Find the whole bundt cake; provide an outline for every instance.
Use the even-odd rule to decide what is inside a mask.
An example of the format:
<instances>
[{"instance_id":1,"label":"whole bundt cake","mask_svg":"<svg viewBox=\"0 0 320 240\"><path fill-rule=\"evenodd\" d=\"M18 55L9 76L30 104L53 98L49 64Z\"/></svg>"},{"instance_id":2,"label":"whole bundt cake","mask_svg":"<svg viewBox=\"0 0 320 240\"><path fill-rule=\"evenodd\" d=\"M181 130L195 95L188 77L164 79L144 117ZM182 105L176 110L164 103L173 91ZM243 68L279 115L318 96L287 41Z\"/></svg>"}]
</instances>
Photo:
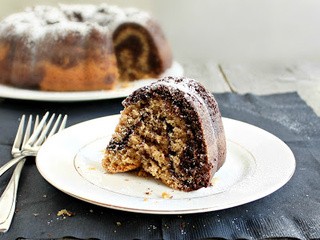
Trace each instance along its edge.
<instances>
[{"instance_id":1,"label":"whole bundt cake","mask_svg":"<svg viewBox=\"0 0 320 240\"><path fill-rule=\"evenodd\" d=\"M133 8L123 9L118 7L102 4L100 5L61 5L57 7L47 6L37 6L9 16L0 22L0 83L23 88L29 88L52 91L76 91L89 90L112 89L121 81L127 81L145 78L154 78L158 76L171 66L172 62L171 50L160 26L150 14Z\"/></svg>"},{"instance_id":2,"label":"whole bundt cake","mask_svg":"<svg viewBox=\"0 0 320 240\"><path fill-rule=\"evenodd\" d=\"M143 171L153 176L172 188L185 191L190 191L211 185L211 180L216 171L223 165L226 157L226 143L221 115L217 103L212 94L196 81L186 78L166 77L158 81L135 91L123 101L124 109L121 114L120 120L106 149L102 165L108 173L124 172L132 170Z\"/></svg>"}]
</instances>

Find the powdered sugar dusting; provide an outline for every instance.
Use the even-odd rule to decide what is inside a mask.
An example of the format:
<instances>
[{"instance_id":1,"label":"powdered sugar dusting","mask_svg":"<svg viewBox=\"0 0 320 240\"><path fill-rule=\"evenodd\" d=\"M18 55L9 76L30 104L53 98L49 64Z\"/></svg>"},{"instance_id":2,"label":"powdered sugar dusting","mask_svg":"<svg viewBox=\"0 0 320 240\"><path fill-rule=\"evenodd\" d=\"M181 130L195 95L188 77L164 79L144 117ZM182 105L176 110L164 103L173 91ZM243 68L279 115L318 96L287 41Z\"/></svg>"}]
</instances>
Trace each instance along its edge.
<instances>
[{"instance_id":1,"label":"powdered sugar dusting","mask_svg":"<svg viewBox=\"0 0 320 240\"><path fill-rule=\"evenodd\" d=\"M95 29L104 34L107 34L110 30L114 30L118 26L124 22L135 22L139 24L144 25L151 16L147 13L133 8L124 9L103 3L99 5L81 4L67 5L61 3L58 7L48 6L38 6L26 8L23 12L12 14L0 22L0 38L5 38L20 37L25 39L25 44L29 44L31 48L34 44L49 33L55 37L60 37L66 35L71 31L76 32L84 36L93 29Z\"/></svg>"},{"instance_id":2,"label":"powdered sugar dusting","mask_svg":"<svg viewBox=\"0 0 320 240\"><path fill-rule=\"evenodd\" d=\"M25 13L18 14L14 14L5 19L0 25L0 34L1 38L6 38L10 39L16 36L20 36L25 38L25 40L26 44L32 46L32 44L44 35L45 31L41 26L41 24L38 20L37 16L29 12L23 12Z\"/></svg>"},{"instance_id":3,"label":"powdered sugar dusting","mask_svg":"<svg viewBox=\"0 0 320 240\"><path fill-rule=\"evenodd\" d=\"M186 94L192 96L197 96L198 99L199 97L199 101L203 102L203 99L201 98L196 90L199 83L194 80L186 78L177 77L173 77L169 76L171 77L166 77L152 84L153 85L164 84L174 89L177 88L182 91Z\"/></svg>"},{"instance_id":4,"label":"powdered sugar dusting","mask_svg":"<svg viewBox=\"0 0 320 240\"><path fill-rule=\"evenodd\" d=\"M138 23L143 25L144 24L151 18L151 16L148 12L140 11L139 9L133 8L128 8L124 10L126 15L127 20L130 21Z\"/></svg>"},{"instance_id":5,"label":"powdered sugar dusting","mask_svg":"<svg viewBox=\"0 0 320 240\"><path fill-rule=\"evenodd\" d=\"M83 21L87 21L91 20L94 16L96 12L97 6L88 4L83 5L79 4L69 5L63 4L59 4L59 10L63 11L62 12L70 21L75 22ZM80 17L76 17L80 15L82 16Z\"/></svg>"},{"instance_id":6,"label":"powdered sugar dusting","mask_svg":"<svg viewBox=\"0 0 320 240\"><path fill-rule=\"evenodd\" d=\"M31 13L29 14L34 14L39 23L44 26L45 25L53 24L65 21L66 19L65 15L60 11L57 8L49 6L43 6L39 5L32 8L27 8L26 11L27 12Z\"/></svg>"},{"instance_id":7,"label":"powdered sugar dusting","mask_svg":"<svg viewBox=\"0 0 320 240\"><path fill-rule=\"evenodd\" d=\"M112 30L113 30L117 27L123 22L127 20L124 10L116 6L111 6L104 3L99 6L95 15L94 21L98 22L101 26L107 26Z\"/></svg>"}]
</instances>

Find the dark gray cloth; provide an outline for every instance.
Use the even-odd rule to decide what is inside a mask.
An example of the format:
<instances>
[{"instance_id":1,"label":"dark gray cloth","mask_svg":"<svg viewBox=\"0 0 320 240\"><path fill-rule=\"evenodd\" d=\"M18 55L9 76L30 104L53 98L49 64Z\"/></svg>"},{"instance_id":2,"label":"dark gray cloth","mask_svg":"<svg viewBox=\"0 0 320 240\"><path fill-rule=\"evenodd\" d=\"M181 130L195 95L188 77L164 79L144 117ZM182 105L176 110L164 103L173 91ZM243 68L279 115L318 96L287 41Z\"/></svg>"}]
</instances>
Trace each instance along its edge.
<instances>
[{"instance_id":1,"label":"dark gray cloth","mask_svg":"<svg viewBox=\"0 0 320 240\"><path fill-rule=\"evenodd\" d=\"M17 202L17 209L10 231L4 234L0 234L0 239L15 239L20 237L34 239L46 239L68 237L102 239L193 239L216 238L237 239L235 238L254 239L283 237L305 239L320 238L320 120L315 114L296 93L291 93L260 96L250 94L242 95L225 93L215 95L223 116L253 124L270 132L282 139L292 150L297 162L296 172L288 183L277 191L263 198L244 205L219 211L198 214L176 215L153 215L132 213L113 210L93 205L76 199L61 192L53 187L42 178L32 160L28 161L21 175ZM10 150L18 124L18 120L23 112L43 115L45 111L64 113L69 115L69 126L87 120L118 113L122 108L120 99L113 100L70 103L59 103L7 100L0 100L0 165L4 164L10 157ZM75 213L74 216L65 218L57 216L57 212L63 208ZM2 192L10 177L10 173L6 173L0 180L0 191Z\"/></svg>"}]
</instances>

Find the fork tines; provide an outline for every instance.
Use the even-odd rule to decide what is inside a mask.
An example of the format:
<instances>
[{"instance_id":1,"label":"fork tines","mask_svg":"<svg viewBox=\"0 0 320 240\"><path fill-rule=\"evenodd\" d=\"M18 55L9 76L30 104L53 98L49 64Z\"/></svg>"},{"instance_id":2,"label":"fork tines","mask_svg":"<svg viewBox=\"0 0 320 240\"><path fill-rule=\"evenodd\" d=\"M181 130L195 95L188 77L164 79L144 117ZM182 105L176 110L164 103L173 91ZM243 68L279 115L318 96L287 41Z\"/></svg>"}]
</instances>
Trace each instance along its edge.
<instances>
[{"instance_id":1,"label":"fork tines","mask_svg":"<svg viewBox=\"0 0 320 240\"><path fill-rule=\"evenodd\" d=\"M65 115L61 122L62 115L60 114L59 114L52 128L51 127L51 126L53 124L55 117L56 114L54 112L47 123L46 121L49 115L48 111L43 117L36 128L35 129L29 140L27 141L27 145L39 146L43 143L45 139L60 131L65 128L66 123L67 119L67 115ZM50 128L51 128L51 131L49 132ZM47 136L48 131L49 133L48 135ZM59 128L59 129L56 128L60 127Z\"/></svg>"},{"instance_id":2,"label":"fork tines","mask_svg":"<svg viewBox=\"0 0 320 240\"><path fill-rule=\"evenodd\" d=\"M67 115L66 114L61 121L62 116L60 113L54 122L55 116L54 112L47 123L47 120L50 113L47 111L40 121L39 123L39 116L37 115L32 126L33 119L33 115L30 115L25 129L25 122L26 116L22 115L16 136L14 142L12 149L12 155L15 156L21 154L22 149L29 149L41 146L42 143L49 137L65 128L66 123L67 119ZM51 131L49 133L50 127ZM51 128L52 123L53 127Z\"/></svg>"},{"instance_id":3,"label":"fork tines","mask_svg":"<svg viewBox=\"0 0 320 240\"><path fill-rule=\"evenodd\" d=\"M22 115L20 122L15 139L13 145L12 150L11 152L13 156L21 152L21 149L26 143L29 139L31 132L32 119L32 115L30 115L26 126L26 130L24 132L25 120L25 115ZM39 121L39 117L37 114L36 118L33 129L35 129L37 126Z\"/></svg>"}]
</instances>

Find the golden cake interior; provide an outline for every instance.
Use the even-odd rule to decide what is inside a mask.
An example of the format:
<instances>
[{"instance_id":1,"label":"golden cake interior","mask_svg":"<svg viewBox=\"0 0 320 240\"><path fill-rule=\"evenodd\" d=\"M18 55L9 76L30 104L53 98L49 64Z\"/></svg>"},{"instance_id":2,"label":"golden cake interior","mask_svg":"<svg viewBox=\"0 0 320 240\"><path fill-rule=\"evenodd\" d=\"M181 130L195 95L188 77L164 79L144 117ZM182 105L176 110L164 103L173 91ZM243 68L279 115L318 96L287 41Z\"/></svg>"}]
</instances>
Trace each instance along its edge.
<instances>
[{"instance_id":1,"label":"golden cake interior","mask_svg":"<svg viewBox=\"0 0 320 240\"><path fill-rule=\"evenodd\" d=\"M114 134L112 140L107 148L103 162L104 167L109 173L124 172L136 169L141 169L145 171L174 189L184 189L184 183L194 181L192 174L188 174L181 165L180 161L185 153L186 145L189 140L193 138L193 134L188 129L186 122L177 114L178 108L174 106L167 101L160 98L155 98L145 102L140 102L126 107L121 114L121 117Z\"/></svg>"}]
</instances>

